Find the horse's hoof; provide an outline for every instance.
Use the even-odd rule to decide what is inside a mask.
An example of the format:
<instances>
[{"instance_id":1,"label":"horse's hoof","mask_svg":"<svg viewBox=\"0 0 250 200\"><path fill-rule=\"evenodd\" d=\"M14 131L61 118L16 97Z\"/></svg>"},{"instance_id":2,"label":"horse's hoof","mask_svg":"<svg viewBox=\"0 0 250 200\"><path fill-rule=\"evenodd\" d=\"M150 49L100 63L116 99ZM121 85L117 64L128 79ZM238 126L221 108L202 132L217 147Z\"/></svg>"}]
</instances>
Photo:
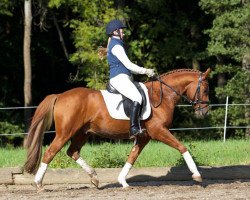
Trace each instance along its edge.
<instances>
[{"instance_id":1,"label":"horse's hoof","mask_svg":"<svg viewBox=\"0 0 250 200\"><path fill-rule=\"evenodd\" d=\"M99 180L93 177L92 179L91 177L91 183L97 188L98 188L99 182Z\"/></svg>"},{"instance_id":2,"label":"horse's hoof","mask_svg":"<svg viewBox=\"0 0 250 200\"><path fill-rule=\"evenodd\" d=\"M124 185L122 189L127 190L131 189L132 188L128 185L125 186Z\"/></svg>"},{"instance_id":3,"label":"horse's hoof","mask_svg":"<svg viewBox=\"0 0 250 200\"><path fill-rule=\"evenodd\" d=\"M31 185L37 189L37 192L41 192L45 190L42 184L32 183Z\"/></svg>"},{"instance_id":4,"label":"horse's hoof","mask_svg":"<svg viewBox=\"0 0 250 200\"><path fill-rule=\"evenodd\" d=\"M202 182L202 177L198 175L199 176L195 175L192 175L193 180L200 183Z\"/></svg>"},{"instance_id":5,"label":"horse's hoof","mask_svg":"<svg viewBox=\"0 0 250 200\"><path fill-rule=\"evenodd\" d=\"M122 185L123 189L127 189L131 187L126 183L128 182L125 181L117 181Z\"/></svg>"},{"instance_id":6,"label":"horse's hoof","mask_svg":"<svg viewBox=\"0 0 250 200\"><path fill-rule=\"evenodd\" d=\"M89 174L89 175L91 179L91 183L97 188L98 188L99 182L98 176L97 175L95 171L91 174Z\"/></svg>"},{"instance_id":7,"label":"horse's hoof","mask_svg":"<svg viewBox=\"0 0 250 200\"><path fill-rule=\"evenodd\" d=\"M37 191L38 193L41 192L45 191L44 187L42 185L41 187L37 187Z\"/></svg>"}]
</instances>

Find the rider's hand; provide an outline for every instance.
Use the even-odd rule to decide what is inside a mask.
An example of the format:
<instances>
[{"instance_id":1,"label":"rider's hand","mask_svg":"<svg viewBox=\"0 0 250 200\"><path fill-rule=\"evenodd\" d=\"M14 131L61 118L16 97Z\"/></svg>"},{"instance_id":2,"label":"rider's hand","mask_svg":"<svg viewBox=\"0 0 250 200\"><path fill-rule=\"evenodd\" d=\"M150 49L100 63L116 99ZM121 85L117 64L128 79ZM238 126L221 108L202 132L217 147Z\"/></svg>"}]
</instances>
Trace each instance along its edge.
<instances>
[{"instance_id":1,"label":"rider's hand","mask_svg":"<svg viewBox=\"0 0 250 200\"><path fill-rule=\"evenodd\" d=\"M146 75L149 77L151 77L155 75L154 69L146 69Z\"/></svg>"}]
</instances>

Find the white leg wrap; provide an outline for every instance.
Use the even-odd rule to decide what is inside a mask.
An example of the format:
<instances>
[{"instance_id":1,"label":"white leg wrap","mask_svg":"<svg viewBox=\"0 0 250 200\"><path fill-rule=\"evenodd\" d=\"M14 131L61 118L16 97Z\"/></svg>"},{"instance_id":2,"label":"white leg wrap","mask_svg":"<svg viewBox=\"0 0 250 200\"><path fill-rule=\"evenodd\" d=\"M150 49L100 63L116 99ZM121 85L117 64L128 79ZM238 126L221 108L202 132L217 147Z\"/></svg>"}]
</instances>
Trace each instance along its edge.
<instances>
[{"instance_id":1,"label":"white leg wrap","mask_svg":"<svg viewBox=\"0 0 250 200\"><path fill-rule=\"evenodd\" d=\"M87 164L85 160L84 160L80 157L76 160L76 164L77 163L90 175L92 175L95 171L92 167Z\"/></svg>"},{"instance_id":2,"label":"white leg wrap","mask_svg":"<svg viewBox=\"0 0 250 200\"><path fill-rule=\"evenodd\" d=\"M46 163L41 162L41 164L35 176L35 180L34 180L37 185L41 185L42 183L42 181L48 166Z\"/></svg>"},{"instance_id":3,"label":"white leg wrap","mask_svg":"<svg viewBox=\"0 0 250 200\"><path fill-rule=\"evenodd\" d=\"M121 185L122 183L123 188L127 187L129 186L126 181L126 177L132 167L132 165L130 163L126 162L126 163L122 169L122 171L120 173L118 177L118 181Z\"/></svg>"},{"instance_id":4,"label":"white leg wrap","mask_svg":"<svg viewBox=\"0 0 250 200\"><path fill-rule=\"evenodd\" d=\"M198 171L197 167L192 157L188 151L186 151L186 152L182 154L185 161L189 169L193 174L195 176L201 176L199 172Z\"/></svg>"},{"instance_id":5,"label":"white leg wrap","mask_svg":"<svg viewBox=\"0 0 250 200\"><path fill-rule=\"evenodd\" d=\"M83 160L80 156L76 161L76 163L78 163L90 177L91 179L91 183L95 185L95 187L99 188L98 187L99 182L98 177L96 171L90 166L87 164L85 160Z\"/></svg>"}]
</instances>

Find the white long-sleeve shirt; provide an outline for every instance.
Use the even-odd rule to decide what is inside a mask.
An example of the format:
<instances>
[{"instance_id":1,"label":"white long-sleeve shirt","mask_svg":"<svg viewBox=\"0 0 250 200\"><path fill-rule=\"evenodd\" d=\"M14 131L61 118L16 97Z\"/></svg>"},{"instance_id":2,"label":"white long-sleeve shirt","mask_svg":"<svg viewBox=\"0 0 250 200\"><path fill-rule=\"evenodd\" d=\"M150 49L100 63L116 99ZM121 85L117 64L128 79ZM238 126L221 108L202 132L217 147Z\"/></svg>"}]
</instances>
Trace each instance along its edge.
<instances>
[{"instance_id":1,"label":"white long-sleeve shirt","mask_svg":"<svg viewBox=\"0 0 250 200\"><path fill-rule=\"evenodd\" d=\"M136 74L145 74L147 69L139 66L131 62L127 56L124 49L121 45L115 45L112 49L111 51L113 55L114 55L121 61L123 65L133 73Z\"/></svg>"}]
</instances>

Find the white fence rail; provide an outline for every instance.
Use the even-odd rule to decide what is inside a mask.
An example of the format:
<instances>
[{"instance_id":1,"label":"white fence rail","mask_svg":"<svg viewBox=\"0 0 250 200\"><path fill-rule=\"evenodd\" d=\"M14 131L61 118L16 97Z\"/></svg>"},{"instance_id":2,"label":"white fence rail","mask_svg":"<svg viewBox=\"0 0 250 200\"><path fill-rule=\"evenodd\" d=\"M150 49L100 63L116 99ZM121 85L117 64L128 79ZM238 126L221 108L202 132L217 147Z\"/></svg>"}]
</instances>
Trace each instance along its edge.
<instances>
[{"instance_id":1,"label":"white fence rail","mask_svg":"<svg viewBox=\"0 0 250 200\"><path fill-rule=\"evenodd\" d=\"M227 126L228 107L231 106L250 106L250 104L229 104L228 101L228 96L226 99L226 103L224 104L211 104L208 106L213 107L220 107L224 106L225 107L225 111L224 126L208 127L204 127L186 128L171 128L170 130L174 131L193 130L201 130L218 129L222 129L224 130L223 139L224 143L226 140L226 133L227 129L246 129L250 128L250 124L246 126ZM8 107L0 108L0 113L1 111L2 110L9 110L28 109L34 109L38 106L32 106L28 107ZM29 133L10 133L6 134L0 134L0 136L15 136L26 135ZM193 105L176 105L179 107L190 107ZM53 133L56 131L47 131L44 133Z\"/></svg>"}]
</instances>

